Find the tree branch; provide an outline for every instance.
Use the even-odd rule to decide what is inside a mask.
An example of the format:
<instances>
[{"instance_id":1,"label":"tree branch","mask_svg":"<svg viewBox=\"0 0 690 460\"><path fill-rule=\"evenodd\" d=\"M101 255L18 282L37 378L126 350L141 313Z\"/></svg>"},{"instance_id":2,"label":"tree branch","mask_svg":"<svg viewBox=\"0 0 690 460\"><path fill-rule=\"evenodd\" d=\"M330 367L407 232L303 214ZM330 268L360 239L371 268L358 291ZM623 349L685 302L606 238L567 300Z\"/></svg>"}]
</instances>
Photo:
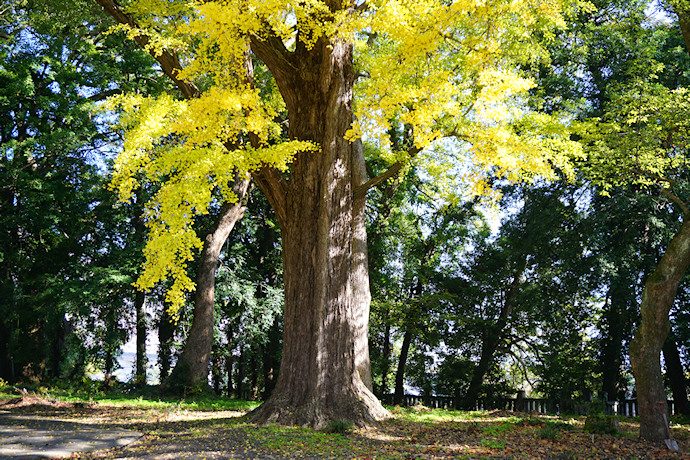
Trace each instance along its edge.
<instances>
[{"instance_id":1,"label":"tree branch","mask_svg":"<svg viewBox=\"0 0 690 460\"><path fill-rule=\"evenodd\" d=\"M370 5L365 1L360 4L355 6L354 6L353 10L357 12L369 11L370 9Z\"/></svg>"},{"instance_id":2,"label":"tree branch","mask_svg":"<svg viewBox=\"0 0 690 460\"><path fill-rule=\"evenodd\" d=\"M286 205L285 198L287 191L287 183L278 170L270 167L264 167L257 171L252 173L252 177L261 188L274 209L280 222L284 222L286 215ZM264 40L252 34L251 39L252 49L263 62L270 67L274 66L271 71L288 73L287 65L292 68L291 55L279 38L274 36ZM177 78L177 74L182 68L177 56L173 53L164 51L158 55L149 50L151 55L160 65L166 75L173 80L186 98L190 99L200 96L200 91L194 83ZM138 27L134 19L123 11L122 7L113 0L95 0L110 15L120 23L134 28ZM246 66L247 76L246 74L247 83L253 86L253 68L249 56L247 56ZM134 39L144 50L151 39L145 35L138 35ZM257 147L257 140L250 134L250 141Z\"/></svg>"},{"instance_id":3,"label":"tree branch","mask_svg":"<svg viewBox=\"0 0 690 460\"><path fill-rule=\"evenodd\" d=\"M671 201L679 206L685 216L690 215L690 210L687 203L683 201L675 194L671 192L671 188L673 188L677 182L677 180L654 173L649 172L639 168L634 168L633 170L636 174L654 179L658 182L665 182L669 184L668 188L661 186L661 193L671 200Z\"/></svg>"},{"instance_id":4,"label":"tree branch","mask_svg":"<svg viewBox=\"0 0 690 460\"><path fill-rule=\"evenodd\" d=\"M357 199L363 196L371 189L378 186L392 177L399 173L404 165L402 162L396 162L386 171L358 186L354 190L354 198ZM410 158L414 158L419 152L421 150L413 146L409 151Z\"/></svg>"},{"instance_id":5,"label":"tree branch","mask_svg":"<svg viewBox=\"0 0 690 460\"><path fill-rule=\"evenodd\" d=\"M288 191L287 182L276 168L270 167L262 167L261 169L252 173L252 177L259 186L268 200L275 212L279 222L283 227L286 222L287 211L285 198Z\"/></svg>"},{"instance_id":6,"label":"tree branch","mask_svg":"<svg viewBox=\"0 0 690 460\"><path fill-rule=\"evenodd\" d=\"M670 192L670 190L666 188L661 188L661 193L665 195L669 199L680 207L685 217L686 216L690 215L690 211L686 203L681 200L678 196Z\"/></svg>"},{"instance_id":7,"label":"tree branch","mask_svg":"<svg viewBox=\"0 0 690 460\"><path fill-rule=\"evenodd\" d=\"M674 0L670 2L670 3L673 10L676 14L678 16L680 29L685 43L687 53L690 54L690 6L685 6L688 4L678 0Z\"/></svg>"},{"instance_id":8,"label":"tree branch","mask_svg":"<svg viewBox=\"0 0 690 460\"><path fill-rule=\"evenodd\" d=\"M288 107L294 107L298 102L293 90L291 88L300 84L295 81L296 75L300 74L296 68L293 57L293 53L288 50L280 38L274 35L270 35L262 38L252 32L250 35L250 46L255 55L267 66L273 75L280 92Z\"/></svg>"},{"instance_id":9,"label":"tree branch","mask_svg":"<svg viewBox=\"0 0 690 460\"><path fill-rule=\"evenodd\" d=\"M177 56L174 52L163 51L159 54L147 49L150 39L146 34L138 35L134 38L135 42L148 51L151 56L160 64L163 71L169 78L173 80L185 97L189 99L197 97L201 94L195 84L189 81L180 79L177 76L182 67ZM123 8L114 0L95 0L108 14L121 24L129 26L133 28L138 28L137 24L131 16L124 12Z\"/></svg>"},{"instance_id":10,"label":"tree branch","mask_svg":"<svg viewBox=\"0 0 690 460\"><path fill-rule=\"evenodd\" d=\"M271 70L284 74L288 71L295 71L292 57L292 53L287 49L281 39L274 35L269 35L268 37L262 38L252 32L250 35L250 45L252 50L262 62L268 66Z\"/></svg>"}]
</instances>

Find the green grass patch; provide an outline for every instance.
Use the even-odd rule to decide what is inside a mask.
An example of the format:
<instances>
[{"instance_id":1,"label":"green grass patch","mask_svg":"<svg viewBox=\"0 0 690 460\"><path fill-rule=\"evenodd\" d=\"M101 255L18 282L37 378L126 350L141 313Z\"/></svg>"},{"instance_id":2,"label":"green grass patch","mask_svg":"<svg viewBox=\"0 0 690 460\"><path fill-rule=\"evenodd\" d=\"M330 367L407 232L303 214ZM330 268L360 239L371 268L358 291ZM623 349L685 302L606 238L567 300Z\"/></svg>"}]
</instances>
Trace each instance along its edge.
<instances>
[{"instance_id":1,"label":"green grass patch","mask_svg":"<svg viewBox=\"0 0 690 460\"><path fill-rule=\"evenodd\" d=\"M139 409L183 410L200 411L237 411L244 412L252 410L261 404L257 401L248 401L203 395L181 398L158 395L152 388L127 392L118 390L104 391L94 391L90 388L79 387L75 388L55 387L36 387L27 389L29 394L50 399L68 402L97 402L105 405L119 407L129 407ZM8 399L14 398L19 396L13 388L0 381L0 397Z\"/></svg>"}]
</instances>

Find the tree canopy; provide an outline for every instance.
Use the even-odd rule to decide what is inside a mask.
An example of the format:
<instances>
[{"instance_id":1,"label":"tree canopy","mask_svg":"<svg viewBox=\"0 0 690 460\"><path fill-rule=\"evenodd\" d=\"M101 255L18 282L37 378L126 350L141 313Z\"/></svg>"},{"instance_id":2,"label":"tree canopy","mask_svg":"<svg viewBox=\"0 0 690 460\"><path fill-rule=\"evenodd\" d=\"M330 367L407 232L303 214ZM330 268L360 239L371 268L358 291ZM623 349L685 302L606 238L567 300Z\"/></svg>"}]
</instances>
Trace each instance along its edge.
<instances>
[{"instance_id":1,"label":"tree canopy","mask_svg":"<svg viewBox=\"0 0 690 460\"><path fill-rule=\"evenodd\" d=\"M123 152L118 156L113 184L125 200L141 179L162 182L161 190L147 208L150 238L146 249L147 265L138 286L146 288L169 275L175 280L167 299L179 306L184 292L194 288L183 267L201 245L191 228L192 216L207 212L214 188L222 190L227 200L234 200L226 185L237 171L254 171L269 165L285 172L297 151L315 150L314 140L285 138L285 99L291 96L281 86L294 77L275 78L256 62L256 75L246 75L250 49L265 61L269 72L286 72L314 64L298 58L299 49L311 50L318 40L353 42L356 77L354 110L357 118L347 135L352 143L362 136L380 148L389 163L419 163L433 176L462 175L468 189L459 191L455 180L444 194L491 193L486 181L494 175L518 181L538 176L554 177L554 167L572 173L568 158L578 151L578 144L569 142L560 116L534 112L526 103L527 91L534 86L529 67L548 58L543 45L564 22L564 5L558 2L372 2L331 5L324 2L208 2L131 1L125 10L136 20L135 25L122 26L130 37L147 36L147 48L155 55L171 52L180 64L174 75L195 88L194 99L183 100L167 94L158 98L126 95L111 99L111 107L121 109L120 124L126 132ZM405 149L392 149L388 133L391 127L406 126L414 133ZM473 165L465 171L454 171L445 155L465 156ZM456 148L450 149L433 142L445 137L455 140ZM279 71L272 60L289 65ZM299 107L300 101L286 101Z\"/></svg>"}]
</instances>

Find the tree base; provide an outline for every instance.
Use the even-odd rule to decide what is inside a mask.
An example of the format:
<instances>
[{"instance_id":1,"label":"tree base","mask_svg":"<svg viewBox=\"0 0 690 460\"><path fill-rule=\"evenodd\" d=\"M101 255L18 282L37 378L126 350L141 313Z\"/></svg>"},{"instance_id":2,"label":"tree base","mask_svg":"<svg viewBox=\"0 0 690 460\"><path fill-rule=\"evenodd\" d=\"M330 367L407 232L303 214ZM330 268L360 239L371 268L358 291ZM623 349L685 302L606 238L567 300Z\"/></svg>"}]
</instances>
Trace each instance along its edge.
<instances>
[{"instance_id":1,"label":"tree base","mask_svg":"<svg viewBox=\"0 0 690 460\"><path fill-rule=\"evenodd\" d=\"M378 399L369 390L365 389L341 395L336 401L330 401L317 395L298 405L294 404L290 395L274 391L270 398L260 406L248 414L248 420L253 423L264 424L274 423L284 425L304 426L319 430L326 428L332 421L348 422L360 427L373 424L390 417L390 413L383 407Z\"/></svg>"}]
</instances>

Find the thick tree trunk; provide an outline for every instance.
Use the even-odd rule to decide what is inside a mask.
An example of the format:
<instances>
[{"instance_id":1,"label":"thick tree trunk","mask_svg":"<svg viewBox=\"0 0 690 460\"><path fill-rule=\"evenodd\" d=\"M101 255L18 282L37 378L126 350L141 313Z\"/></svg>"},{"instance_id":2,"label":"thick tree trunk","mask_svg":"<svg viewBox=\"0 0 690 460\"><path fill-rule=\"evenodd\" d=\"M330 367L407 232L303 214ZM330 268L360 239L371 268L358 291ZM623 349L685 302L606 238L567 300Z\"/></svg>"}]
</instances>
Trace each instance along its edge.
<instances>
[{"instance_id":1,"label":"thick tree trunk","mask_svg":"<svg viewBox=\"0 0 690 460\"><path fill-rule=\"evenodd\" d=\"M486 332L486 336L483 341L480 359L473 372L468 389L463 399L463 408L467 410L473 410L477 405L477 401L483 384L484 378L491 364L501 338L501 332L495 326Z\"/></svg>"},{"instance_id":2,"label":"thick tree trunk","mask_svg":"<svg viewBox=\"0 0 690 460\"><path fill-rule=\"evenodd\" d=\"M350 143L344 137L353 120L353 89L355 76L352 45L346 42L321 38L307 49L299 36L294 51L288 51L280 39L273 37L263 40L257 36L251 36L252 50L269 68L287 105L290 138L314 141L320 145L320 152L303 152L295 156L288 183L277 170L265 169L254 175L278 216L283 234L285 293L285 321L283 359L276 388L270 399L253 414L254 420L322 426L332 419L349 420L360 424L386 417L387 413L372 394L367 334L370 296L368 283L364 194L355 199L355 188L367 182L361 142ZM213 312L200 311L198 317L205 323L191 328L199 331L197 343L188 345L180 358L178 375L196 377L188 380L200 382L207 372L209 347L203 333ZM191 83L177 79L180 63L170 52L153 56L188 99L198 94L198 89ZM113 0L95 0L120 23L137 26ZM341 1L326 0L325 4L333 11L343 9ZM139 36L134 39L145 48L149 37Z\"/></svg>"},{"instance_id":3,"label":"thick tree trunk","mask_svg":"<svg viewBox=\"0 0 690 460\"><path fill-rule=\"evenodd\" d=\"M147 360L146 351L147 323L145 307L145 294L142 292L137 290L135 294L136 328L136 358L135 381L137 385L146 385L147 381L146 372Z\"/></svg>"},{"instance_id":4,"label":"thick tree trunk","mask_svg":"<svg viewBox=\"0 0 690 460\"><path fill-rule=\"evenodd\" d=\"M349 43L321 38L312 49L306 49L299 41L292 61L296 66L287 68L275 53L286 53L257 40L252 42L255 51L271 70L286 102L290 123L289 133L291 138L318 142L321 151L298 153L291 167L289 182L259 173L257 180L274 209L281 225L283 247L285 299L283 355L278 380L270 399L252 414L253 421L306 425L321 429L334 419L363 424L383 418L388 414L371 392L367 334L370 297L368 281L364 196L355 199L354 188L366 181L361 143L346 140L345 135L353 120L352 103L354 76L352 47Z\"/></svg>"},{"instance_id":5,"label":"thick tree trunk","mask_svg":"<svg viewBox=\"0 0 690 460\"><path fill-rule=\"evenodd\" d=\"M678 233L675 235L652 275L646 281L641 303L641 321L630 346L630 359L636 384L638 405L640 416L640 437L650 440L661 440L669 438L669 430L666 397L660 362L660 353L670 328L668 313L673 304L678 286L690 263L690 219L686 218Z\"/></svg>"},{"instance_id":6,"label":"thick tree trunk","mask_svg":"<svg viewBox=\"0 0 690 460\"><path fill-rule=\"evenodd\" d=\"M394 397L394 404L397 405L402 404L404 393L404 375L410 347L412 339L412 332L408 329L404 334L396 373Z\"/></svg>"},{"instance_id":7,"label":"thick tree trunk","mask_svg":"<svg viewBox=\"0 0 690 460\"><path fill-rule=\"evenodd\" d=\"M667 380L671 389L676 414L690 415L690 408L688 403L687 386L687 381L685 377L685 371L681 360L676 341L675 335L671 332L667 338L662 349L666 366L666 374Z\"/></svg>"},{"instance_id":8,"label":"thick tree trunk","mask_svg":"<svg viewBox=\"0 0 690 460\"><path fill-rule=\"evenodd\" d=\"M227 203L222 206L220 215L213 229L206 237L200 257L196 280L196 290L194 303L193 320L184 348L170 376L165 384L172 389L183 387L208 387L209 364L213 340L215 288L215 276L219 255L224 243L238 220L244 215L245 208L244 199L249 183L248 178L237 178L233 187L233 191L238 199L238 203Z\"/></svg>"}]
</instances>

